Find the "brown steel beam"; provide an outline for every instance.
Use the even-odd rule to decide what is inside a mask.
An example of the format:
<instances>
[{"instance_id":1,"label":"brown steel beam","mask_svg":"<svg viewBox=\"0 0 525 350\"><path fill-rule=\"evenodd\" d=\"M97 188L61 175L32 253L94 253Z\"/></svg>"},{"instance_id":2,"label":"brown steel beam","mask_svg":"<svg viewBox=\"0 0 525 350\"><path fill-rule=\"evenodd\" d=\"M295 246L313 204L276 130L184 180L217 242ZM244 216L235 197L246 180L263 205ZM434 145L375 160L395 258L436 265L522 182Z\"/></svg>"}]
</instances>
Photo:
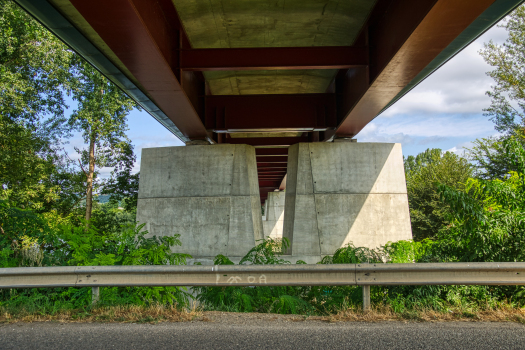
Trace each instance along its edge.
<instances>
[{"instance_id":1,"label":"brown steel beam","mask_svg":"<svg viewBox=\"0 0 525 350\"><path fill-rule=\"evenodd\" d=\"M284 47L262 48L228 48L194 49L181 51L181 69L193 71L269 70L312 69L345 69L356 66L368 65L368 47L344 47Z\"/></svg>"},{"instance_id":2,"label":"brown steel beam","mask_svg":"<svg viewBox=\"0 0 525 350\"><path fill-rule=\"evenodd\" d=\"M259 164L264 164L262 163L258 163L258 167L258 171L279 171L283 170L286 171L287 167L287 166L283 164L278 164L281 166L267 167L263 167L259 166Z\"/></svg>"},{"instance_id":3,"label":"brown steel beam","mask_svg":"<svg viewBox=\"0 0 525 350\"><path fill-rule=\"evenodd\" d=\"M218 132L266 131L270 130L277 131L308 131L333 129L337 126L336 111L336 94L285 94L283 95L234 95L206 96L206 115L205 124L207 130Z\"/></svg>"},{"instance_id":4,"label":"brown steel beam","mask_svg":"<svg viewBox=\"0 0 525 350\"><path fill-rule=\"evenodd\" d=\"M177 60L176 53L180 46L180 30L172 25L164 13L167 7L166 0L92 0L88 1L80 0L71 0L72 4L103 40L143 88L144 91L175 124L180 131L187 137L191 139L203 139L208 136L200 117L183 89L172 67Z\"/></svg>"},{"instance_id":5,"label":"brown steel beam","mask_svg":"<svg viewBox=\"0 0 525 350\"><path fill-rule=\"evenodd\" d=\"M263 157L256 157L257 162L274 162L272 163L278 162L287 163L288 156L265 156Z\"/></svg>"},{"instance_id":6,"label":"brown steel beam","mask_svg":"<svg viewBox=\"0 0 525 350\"><path fill-rule=\"evenodd\" d=\"M270 146L289 146L297 143L304 142L308 142L308 138L303 136L304 137L278 137L272 138L268 137L256 138L231 138L227 139L226 143L237 144L246 144L258 147Z\"/></svg>"},{"instance_id":7,"label":"brown steel beam","mask_svg":"<svg viewBox=\"0 0 525 350\"><path fill-rule=\"evenodd\" d=\"M288 149L286 148L259 148L257 149L256 150L256 156L265 156L288 155Z\"/></svg>"},{"instance_id":8,"label":"brown steel beam","mask_svg":"<svg viewBox=\"0 0 525 350\"><path fill-rule=\"evenodd\" d=\"M276 163L267 163L257 162L257 166L260 168L281 168L286 169L287 167L287 163L278 162Z\"/></svg>"},{"instance_id":9,"label":"brown steel beam","mask_svg":"<svg viewBox=\"0 0 525 350\"><path fill-rule=\"evenodd\" d=\"M380 113L383 108L429 64L440 53L495 1L493 0L380 0L379 6L383 12L379 14L373 14L368 27L368 42L370 49L370 68L353 68L344 72L344 77L336 84L341 94L338 100L341 121L335 134L340 137L353 137Z\"/></svg>"},{"instance_id":10,"label":"brown steel beam","mask_svg":"<svg viewBox=\"0 0 525 350\"><path fill-rule=\"evenodd\" d=\"M260 188L269 187L276 189L278 188L281 182L281 180L273 180L275 181L269 180L259 180L259 186Z\"/></svg>"}]
</instances>

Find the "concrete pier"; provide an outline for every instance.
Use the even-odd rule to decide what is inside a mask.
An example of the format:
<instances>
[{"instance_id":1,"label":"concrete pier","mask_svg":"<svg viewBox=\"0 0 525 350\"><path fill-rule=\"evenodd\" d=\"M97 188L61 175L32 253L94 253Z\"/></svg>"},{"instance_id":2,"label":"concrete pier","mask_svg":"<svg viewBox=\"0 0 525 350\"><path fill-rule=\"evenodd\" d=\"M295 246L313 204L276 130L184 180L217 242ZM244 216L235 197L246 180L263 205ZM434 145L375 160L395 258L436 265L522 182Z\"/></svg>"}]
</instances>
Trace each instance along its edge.
<instances>
[{"instance_id":1,"label":"concrete pier","mask_svg":"<svg viewBox=\"0 0 525 350\"><path fill-rule=\"evenodd\" d=\"M289 252L294 260L300 259L313 264L324 256L332 254L339 248L351 242L356 246L377 247L388 242L412 238L401 144L340 142L331 143L301 143L289 147L287 181L283 236L290 240L291 246Z\"/></svg>"},{"instance_id":2,"label":"concrete pier","mask_svg":"<svg viewBox=\"0 0 525 350\"><path fill-rule=\"evenodd\" d=\"M264 236L265 238L270 237L274 239L282 238L283 234L284 215L285 197L285 192L283 191L275 192L269 192L268 197L265 203L265 215L263 218L263 224Z\"/></svg>"},{"instance_id":3,"label":"concrete pier","mask_svg":"<svg viewBox=\"0 0 525 350\"><path fill-rule=\"evenodd\" d=\"M181 234L182 247L174 247L173 251L191 254L195 260L209 265L217 254L223 254L235 260L243 256L255 245L255 241L263 238L263 232L255 152L254 147L247 145L195 145L183 147L150 148L142 150L137 219L138 223L145 223L150 236L154 235L159 236Z\"/></svg>"}]
</instances>

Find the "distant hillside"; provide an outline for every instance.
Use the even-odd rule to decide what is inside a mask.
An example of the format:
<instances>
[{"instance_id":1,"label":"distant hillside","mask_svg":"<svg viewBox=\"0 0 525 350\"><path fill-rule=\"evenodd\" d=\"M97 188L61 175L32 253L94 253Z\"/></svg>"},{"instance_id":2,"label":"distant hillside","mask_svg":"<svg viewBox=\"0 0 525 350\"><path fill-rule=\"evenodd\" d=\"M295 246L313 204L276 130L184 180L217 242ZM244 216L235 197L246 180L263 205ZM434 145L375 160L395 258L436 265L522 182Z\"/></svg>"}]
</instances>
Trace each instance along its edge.
<instances>
[{"instance_id":1,"label":"distant hillside","mask_svg":"<svg viewBox=\"0 0 525 350\"><path fill-rule=\"evenodd\" d=\"M110 196L111 195L98 195L96 198L97 201L101 203L105 203L109 202Z\"/></svg>"}]
</instances>

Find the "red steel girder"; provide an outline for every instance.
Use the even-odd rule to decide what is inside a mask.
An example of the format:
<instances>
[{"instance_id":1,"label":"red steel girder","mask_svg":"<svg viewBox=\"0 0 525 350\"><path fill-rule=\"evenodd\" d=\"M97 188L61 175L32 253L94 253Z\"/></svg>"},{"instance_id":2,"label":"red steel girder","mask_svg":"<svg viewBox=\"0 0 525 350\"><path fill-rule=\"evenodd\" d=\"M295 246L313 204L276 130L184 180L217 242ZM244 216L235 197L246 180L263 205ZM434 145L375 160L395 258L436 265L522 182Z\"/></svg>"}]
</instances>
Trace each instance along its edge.
<instances>
[{"instance_id":1,"label":"red steel girder","mask_svg":"<svg viewBox=\"0 0 525 350\"><path fill-rule=\"evenodd\" d=\"M286 173L287 169L287 168L285 165L284 167L272 168L262 167L258 167L258 172L264 172L268 171L273 172L281 172Z\"/></svg>"},{"instance_id":2,"label":"red steel girder","mask_svg":"<svg viewBox=\"0 0 525 350\"><path fill-rule=\"evenodd\" d=\"M265 156L265 155L269 156L284 155L288 156L288 148L259 148L255 150L256 152L256 156Z\"/></svg>"},{"instance_id":3,"label":"red steel girder","mask_svg":"<svg viewBox=\"0 0 525 350\"><path fill-rule=\"evenodd\" d=\"M380 14L372 13L368 29L368 41L370 49L370 68L350 68L343 79L336 83L339 94L338 107L342 121L337 128L336 135L340 137L353 137L380 113L382 109L430 63L440 53L495 1L493 0L379 0L377 8L384 12Z\"/></svg>"},{"instance_id":4,"label":"red steel girder","mask_svg":"<svg viewBox=\"0 0 525 350\"><path fill-rule=\"evenodd\" d=\"M180 28L170 23L165 13L169 7L165 0L70 0L72 4L86 20L144 89L151 98L174 123L185 136L191 139L205 139L208 135L200 118L190 100L177 79L177 74L172 69L172 64L177 61L177 51L180 47L181 37Z\"/></svg>"},{"instance_id":5,"label":"red steel girder","mask_svg":"<svg viewBox=\"0 0 525 350\"><path fill-rule=\"evenodd\" d=\"M257 162L258 169L259 168L272 168L276 169L277 168L286 169L287 167L287 163L267 163Z\"/></svg>"},{"instance_id":6,"label":"red steel girder","mask_svg":"<svg viewBox=\"0 0 525 350\"><path fill-rule=\"evenodd\" d=\"M184 70L196 71L233 70L269 70L312 69L345 69L357 66L368 66L368 47L352 47L342 46L340 47L284 47L262 48L215 48L182 50L180 54L181 60L180 68Z\"/></svg>"},{"instance_id":7,"label":"red steel girder","mask_svg":"<svg viewBox=\"0 0 525 350\"><path fill-rule=\"evenodd\" d=\"M279 187L280 185L282 180L259 180L259 187L261 188L266 187L270 187L274 189L280 188Z\"/></svg>"},{"instance_id":8,"label":"red steel girder","mask_svg":"<svg viewBox=\"0 0 525 350\"><path fill-rule=\"evenodd\" d=\"M287 163L288 157L286 156L266 156L262 157L256 157L257 162L261 162L280 163Z\"/></svg>"},{"instance_id":9,"label":"red steel girder","mask_svg":"<svg viewBox=\"0 0 525 350\"><path fill-rule=\"evenodd\" d=\"M247 138L228 138L226 142L232 144L246 144L251 145L256 147L273 146L289 146L297 143L304 142L308 142L308 137L301 136L303 137L275 137Z\"/></svg>"},{"instance_id":10,"label":"red steel girder","mask_svg":"<svg viewBox=\"0 0 525 350\"><path fill-rule=\"evenodd\" d=\"M286 131L308 131L333 129L337 126L336 111L336 94L294 94L270 95L216 95L206 96L206 109L205 124L207 130L212 130L216 132L281 130Z\"/></svg>"}]
</instances>

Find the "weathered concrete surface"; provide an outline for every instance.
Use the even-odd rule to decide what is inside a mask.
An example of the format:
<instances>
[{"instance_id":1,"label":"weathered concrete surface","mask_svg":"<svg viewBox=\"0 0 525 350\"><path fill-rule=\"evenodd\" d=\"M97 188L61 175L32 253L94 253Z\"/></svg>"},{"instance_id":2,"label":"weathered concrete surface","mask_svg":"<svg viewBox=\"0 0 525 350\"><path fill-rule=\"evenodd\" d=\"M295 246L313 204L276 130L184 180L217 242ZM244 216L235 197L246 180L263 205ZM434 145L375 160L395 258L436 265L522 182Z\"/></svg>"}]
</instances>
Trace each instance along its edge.
<instances>
[{"instance_id":1,"label":"weathered concrete surface","mask_svg":"<svg viewBox=\"0 0 525 350\"><path fill-rule=\"evenodd\" d=\"M401 144L338 142L336 143L303 143L294 145L289 148L284 228L283 236L290 240L291 249L288 253L312 261L321 259L325 255L333 254L335 250L351 242L356 246L377 247L388 242L412 238L407 195L401 148Z\"/></svg>"},{"instance_id":2,"label":"weathered concrete surface","mask_svg":"<svg viewBox=\"0 0 525 350\"><path fill-rule=\"evenodd\" d=\"M170 147L142 149L141 172L137 213L137 221L145 224L150 236L155 235L159 236L181 234L182 247L174 247L173 251L191 254L198 261L211 263L212 259L218 254L234 257L242 257L255 245L255 241L263 238L263 233L255 153L255 148L247 145L209 145L203 146Z\"/></svg>"},{"instance_id":3,"label":"weathered concrete surface","mask_svg":"<svg viewBox=\"0 0 525 350\"><path fill-rule=\"evenodd\" d=\"M265 203L265 215L263 218L263 222L264 238L270 237L274 239L278 238L282 238L283 234L284 213L285 199L285 194L284 190L279 192L269 192L268 197Z\"/></svg>"},{"instance_id":4,"label":"weathered concrete surface","mask_svg":"<svg viewBox=\"0 0 525 350\"><path fill-rule=\"evenodd\" d=\"M321 0L283 0L271 2L266 0L172 0L180 17L193 48L235 48L258 47L300 47L323 46L352 46L355 41L376 2L372 0L329 1ZM212 94L217 95L324 93L338 70L260 70L250 71L241 71L211 71L203 72Z\"/></svg>"}]
</instances>

